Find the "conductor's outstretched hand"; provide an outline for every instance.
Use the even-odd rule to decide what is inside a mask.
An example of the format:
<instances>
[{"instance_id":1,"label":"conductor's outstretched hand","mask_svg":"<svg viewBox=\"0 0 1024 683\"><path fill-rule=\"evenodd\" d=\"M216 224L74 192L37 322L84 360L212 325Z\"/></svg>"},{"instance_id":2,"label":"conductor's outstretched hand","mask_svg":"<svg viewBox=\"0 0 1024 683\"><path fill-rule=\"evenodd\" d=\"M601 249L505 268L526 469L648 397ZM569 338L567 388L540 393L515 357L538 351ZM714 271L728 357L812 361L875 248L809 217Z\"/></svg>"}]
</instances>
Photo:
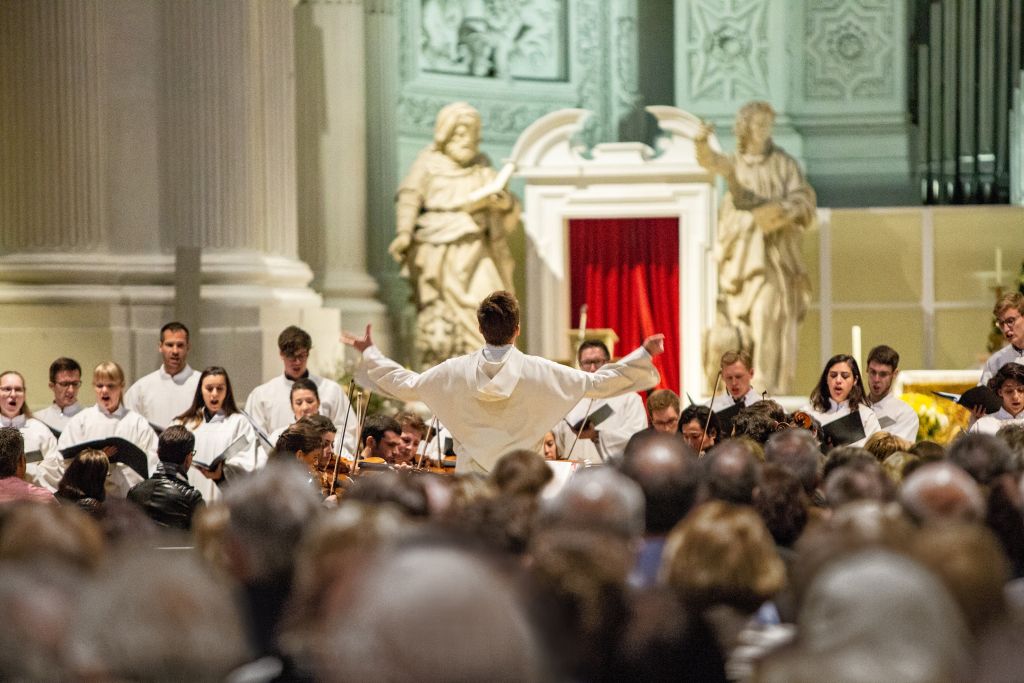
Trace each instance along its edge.
<instances>
[{"instance_id":1,"label":"conductor's outstretched hand","mask_svg":"<svg viewBox=\"0 0 1024 683\"><path fill-rule=\"evenodd\" d=\"M665 348L664 344L665 334L655 334L645 339L642 345L645 350L653 357L664 353Z\"/></svg>"},{"instance_id":2,"label":"conductor's outstretched hand","mask_svg":"<svg viewBox=\"0 0 1024 683\"><path fill-rule=\"evenodd\" d=\"M371 334L371 325L367 324L363 337L355 337L353 334L343 331L340 336L340 341L345 344L351 346L361 353L367 348L373 345Z\"/></svg>"}]
</instances>

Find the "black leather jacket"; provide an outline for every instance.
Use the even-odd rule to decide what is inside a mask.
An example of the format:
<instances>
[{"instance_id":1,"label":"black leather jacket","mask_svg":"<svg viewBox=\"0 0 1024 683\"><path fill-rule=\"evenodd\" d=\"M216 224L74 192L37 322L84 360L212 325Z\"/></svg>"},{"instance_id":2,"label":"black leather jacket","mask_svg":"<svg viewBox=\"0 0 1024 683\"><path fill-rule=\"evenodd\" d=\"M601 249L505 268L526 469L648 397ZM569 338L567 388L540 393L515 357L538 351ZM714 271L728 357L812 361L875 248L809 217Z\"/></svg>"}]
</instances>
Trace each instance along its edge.
<instances>
[{"instance_id":1,"label":"black leather jacket","mask_svg":"<svg viewBox=\"0 0 1024 683\"><path fill-rule=\"evenodd\" d=\"M156 473L149 479L135 486L129 491L127 499L141 506L148 516L161 526L179 529L191 529L192 515L203 503L202 494L188 483L186 474L176 464L161 462L158 466Z\"/></svg>"}]
</instances>

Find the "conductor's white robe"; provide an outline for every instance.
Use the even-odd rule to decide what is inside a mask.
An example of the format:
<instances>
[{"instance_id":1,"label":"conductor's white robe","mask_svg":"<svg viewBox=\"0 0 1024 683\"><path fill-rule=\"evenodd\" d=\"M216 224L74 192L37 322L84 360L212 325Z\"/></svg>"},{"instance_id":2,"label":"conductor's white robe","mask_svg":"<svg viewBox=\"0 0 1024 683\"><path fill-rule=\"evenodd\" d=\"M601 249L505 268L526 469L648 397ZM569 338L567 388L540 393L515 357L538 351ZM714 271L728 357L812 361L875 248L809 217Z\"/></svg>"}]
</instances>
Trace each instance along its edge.
<instances>
[{"instance_id":1,"label":"conductor's white robe","mask_svg":"<svg viewBox=\"0 0 1024 683\"><path fill-rule=\"evenodd\" d=\"M543 437L583 398L604 398L654 387L660 378L648 352L640 347L617 362L606 364L594 373L573 369L539 357L527 355L510 345L501 347L488 346L476 352L448 360L420 374L406 369L386 357L373 345L363 352L361 370L377 389L400 400L424 402L453 435L458 472L489 472L503 454L516 449L539 450Z\"/></svg>"}]
</instances>

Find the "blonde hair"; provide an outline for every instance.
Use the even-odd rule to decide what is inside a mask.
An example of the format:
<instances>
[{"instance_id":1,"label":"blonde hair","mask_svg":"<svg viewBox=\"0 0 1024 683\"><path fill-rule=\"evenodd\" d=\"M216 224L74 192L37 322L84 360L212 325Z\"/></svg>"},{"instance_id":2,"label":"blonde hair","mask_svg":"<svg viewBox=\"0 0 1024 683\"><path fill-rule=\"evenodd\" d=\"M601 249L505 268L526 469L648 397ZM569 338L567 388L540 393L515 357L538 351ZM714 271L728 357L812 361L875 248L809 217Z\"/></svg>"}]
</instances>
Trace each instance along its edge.
<instances>
[{"instance_id":1,"label":"blonde hair","mask_svg":"<svg viewBox=\"0 0 1024 683\"><path fill-rule=\"evenodd\" d=\"M24 392L22 396L26 397L19 412L19 415L23 415L27 418L32 418L32 413L27 402L27 385L24 377L20 372L13 370L6 370L0 373L0 380L7 375L14 375L20 378Z\"/></svg>"},{"instance_id":2,"label":"blonde hair","mask_svg":"<svg viewBox=\"0 0 1024 683\"><path fill-rule=\"evenodd\" d=\"M886 431L879 431L871 435L864 444L864 448L870 452L879 462L883 462L887 457L897 452L909 452L913 445L912 443Z\"/></svg>"},{"instance_id":3,"label":"blonde hair","mask_svg":"<svg viewBox=\"0 0 1024 683\"><path fill-rule=\"evenodd\" d=\"M731 350L724 353L721 358L720 367L724 368L737 362L741 362L748 371L753 369L753 364L752 357L749 351L745 350Z\"/></svg>"},{"instance_id":4,"label":"blonde hair","mask_svg":"<svg viewBox=\"0 0 1024 683\"><path fill-rule=\"evenodd\" d=\"M672 530L666 543L661 576L687 603L701 609L720 604L731 606L751 614L785 586L785 566L776 551L774 542L762 519L753 508L720 501L710 501L699 506Z\"/></svg>"},{"instance_id":5,"label":"blonde hair","mask_svg":"<svg viewBox=\"0 0 1024 683\"><path fill-rule=\"evenodd\" d=\"M95 368L93 374L93 379L94 383L98 379L108 379L113 381L122 387L125 385L125 376L121 367L115 361L105 361L98 364Z\"/></svg>"}]
</instances>

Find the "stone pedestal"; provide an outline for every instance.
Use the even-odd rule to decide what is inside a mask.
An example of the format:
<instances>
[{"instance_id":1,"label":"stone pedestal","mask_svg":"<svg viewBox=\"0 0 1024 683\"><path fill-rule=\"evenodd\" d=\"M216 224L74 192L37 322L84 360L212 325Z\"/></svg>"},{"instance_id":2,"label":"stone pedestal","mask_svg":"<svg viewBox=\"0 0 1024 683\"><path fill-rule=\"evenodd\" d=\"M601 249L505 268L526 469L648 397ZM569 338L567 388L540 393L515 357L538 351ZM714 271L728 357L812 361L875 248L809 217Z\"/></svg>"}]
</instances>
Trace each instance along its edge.
<instances>
[{"instance_id":1,"label":"stone pedestal","mask_svg":"<svg viewBox=\"0 0 1024 683\"><path fill-rule=\"evenodd\" d=\"M0 5L0 207L0 319L0 365L20 368L30 381L30 404L46 403L46 370L53 357L70 354L87 367L110 357L122 364L131 380L157 367L157 329L175 314L175 250L180 246L201 248L199 328L193 335L192 366L226 365L239 399L266 377L280 371L275 336L287 324L305 325L315 339L314 368L332 373L337 356L338 317L308 285L313 273L297 256L293 31L291 1L175 0L139 4L133 0L42 0Z\"/></svg>"}]
</instances>

